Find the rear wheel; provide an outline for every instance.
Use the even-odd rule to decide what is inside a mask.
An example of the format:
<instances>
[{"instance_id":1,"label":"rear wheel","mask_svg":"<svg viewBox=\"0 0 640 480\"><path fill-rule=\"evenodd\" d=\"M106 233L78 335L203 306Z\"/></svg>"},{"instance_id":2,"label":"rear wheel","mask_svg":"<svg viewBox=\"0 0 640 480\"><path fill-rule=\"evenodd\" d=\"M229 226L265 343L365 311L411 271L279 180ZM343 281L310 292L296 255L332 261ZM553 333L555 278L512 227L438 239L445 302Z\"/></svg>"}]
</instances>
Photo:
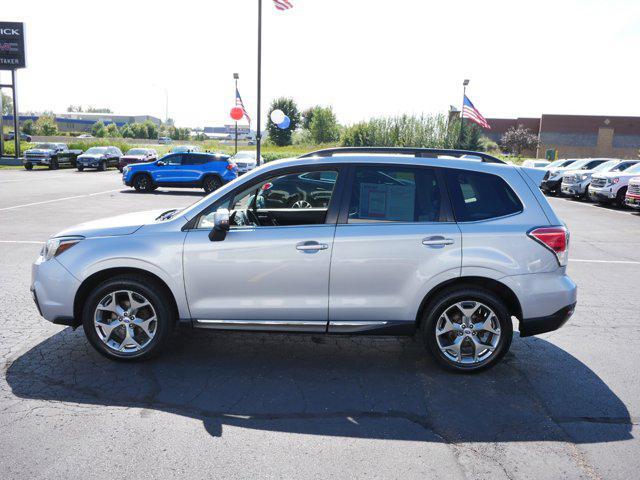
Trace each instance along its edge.
<instances>
[{"instance_id":1,"label":"rear wheel","mask_svg":"<svg viewBox=\"0 0 640 480\"><path fill-rule=\"evenodd\" d=\"M141 192L150 192L154 190L153 182L149 176L145 174L140 174L133 178L133 185L136 191Z\"/></svg>"},{"instance_id":2,"label":"rear wheel","mask_svg":"<svg viewBox=\"0 0 640 480\"><path fill-rule=\"evenodd\" d=\"M131 276L126 275L113 278L104 282L94 289L85 302L82 315L83 328L89 341L98 352L111 359L129 361L145 359L157 354L166 343L170 335L175 316L172 306L166 300L167 294L161 286L145 277Z\"/></svg>"},{"instance_id":3,"label":"rear wheel","mask_svg":"<svg viewBox=\"0 0 640 480\"><path fill-rule=\"evenodd\" d=\"M493 366L506 354L510 347L513 331L510 315L502 300L491 292L471 286L454 288L445 291L432 301L426 310L421 326L423 337L428 350L440 365L449 369L462 372L477 372Z\"/></svg>"},{"instance_id":4,"label":"rear wheel","mask_svg":"<svg viewBox=\"0 0 640 480\"><path fill-rule=\"evenodd\" d=\"M221 180L217 177L213 176L209 176L204 179L203 184L203 188L206 193L210 193L216 190L222 186L222 184Z\"/></svg>"},{"instance_id":5,"label":"rear wheel","mask_svg":"<svg viewBox=\"0 0 640 480\"><path fill-rule=\"evenodd\" d=\"M24 166L26 170L32 170L33 168L33 164L29 163L26 163Z\"/></svg>"},{"instance_id":6,"label":"rear wheel","mask_svg":"<svg viewBox=\"0 0 640 480\"><path fill-rule=\"evenodd\" d=\"M82 166L78 165L77 168L78 171L81 172L84 170L84 166Z\"/></svg>"}]
</instances>

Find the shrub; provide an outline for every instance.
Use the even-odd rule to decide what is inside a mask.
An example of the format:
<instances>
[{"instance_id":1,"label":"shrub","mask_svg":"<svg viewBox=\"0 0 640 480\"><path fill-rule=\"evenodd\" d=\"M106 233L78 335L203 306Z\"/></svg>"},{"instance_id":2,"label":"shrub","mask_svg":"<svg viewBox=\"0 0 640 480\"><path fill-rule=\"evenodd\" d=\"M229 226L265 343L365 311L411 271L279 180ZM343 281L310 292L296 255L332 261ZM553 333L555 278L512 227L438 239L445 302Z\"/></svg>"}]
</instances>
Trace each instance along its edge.
<instances>
[{"instance_id":1,"label":"shrub","mask_svg":"<svg viewBox=\"0 0 640 480\"><path fill-rule=\"evenodd\" d=\"M273 101L269 110L269 118L272 111L279 109L283 111L290 119L290 126L286 129L281 129L268 118L267 129L270 141L279 146L286 146L292 144L292 132L296 130L300 122L300 114L294 99L282 97Z\"/></svg>"},{"instance_id":2,"label":"shrub","mask_svg":"<svg viewBox=\"0 0 640 480\"><path fill-rule=\"evenodd\" d=\"M519 157L526 150L535 150L538 145L538 136L530 130L525 128L521 124L517 128L513 127L506 131L501 140L502 147L507 151Z\"/></svg>"},{"instance_id":3,"label":"shrub","mask_svg":"<svg viewBox=\"0 0 640 480\"><path fill-rule=\"evenodd\" d=\"M41 115L37 120L34 125L34 130L36 134L44 136L52 136L58 134L58 128L53 115Z\"/></svg>"},{"instance_id":4,"label":"shrub","mask_svg":"<svg viewBox=\"0 0 640 480\"><path fill-rule=\"evenodd\" d=\"M109 138L118 138L123 136L115 123L111 123L105 127L105 136Z\"/></svg>"},{"instance_id":5,"label":"shrub","mask_svg":"<svg viewBox=\"0 0 640 480\"><path fill-rule=\"evenodd\" d=\"M106 132L106 128L103 122L101 121L97 121L99 122L94 123L92 127L91 128L91 132L94 137L96 137L101 138L105 136Z\"/></svg>"},{"instance_id":6,"label":"shrub","mask_svg":"<svg viewBox=\"0 0 640 480\"><path fill-rule=\"evenodd\" d=\"M312 117L309 126L310 135L313 142L318 143L323 143L334 142L338 140L340 135L339 126L335 115L331 107L315 107L313 110Z\"/></svg>"}]
</instances>

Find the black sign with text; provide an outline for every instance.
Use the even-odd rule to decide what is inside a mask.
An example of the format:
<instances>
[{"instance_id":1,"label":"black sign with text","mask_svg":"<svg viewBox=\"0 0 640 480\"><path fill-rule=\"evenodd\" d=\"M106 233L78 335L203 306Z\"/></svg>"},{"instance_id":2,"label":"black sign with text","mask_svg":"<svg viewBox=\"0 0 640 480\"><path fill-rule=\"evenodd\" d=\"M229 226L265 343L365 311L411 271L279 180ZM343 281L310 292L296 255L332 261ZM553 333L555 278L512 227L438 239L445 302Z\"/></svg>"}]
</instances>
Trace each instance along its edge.
<instances>
[{"instance_id":1,"label":"black sign with text","mask_svg":"<svg viewBox=\"0 0 640 480\"><path fill-rule=\"evenodd\" d=\"M24 24L16 22L0 22L0 70L13 70L26 67L25 52Z\"/></svg>"}]
</instances>

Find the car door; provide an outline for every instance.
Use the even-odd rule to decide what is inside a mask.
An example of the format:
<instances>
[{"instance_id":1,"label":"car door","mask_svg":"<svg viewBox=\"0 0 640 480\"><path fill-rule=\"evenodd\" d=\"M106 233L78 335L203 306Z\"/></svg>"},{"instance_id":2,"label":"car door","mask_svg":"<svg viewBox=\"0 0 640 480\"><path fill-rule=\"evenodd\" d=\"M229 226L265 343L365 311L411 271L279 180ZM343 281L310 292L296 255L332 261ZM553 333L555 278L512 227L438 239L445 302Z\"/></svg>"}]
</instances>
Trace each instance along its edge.
<instances>
[{"instance_id":1,"label":"car door","mask_svg":"<svg viewBox=\"0 0 640 480\"><path fill-rule=\"evenodd\" d=\"M180 181L181 167L182 169L183 154L172 154L165 156L160 160L165 164L161 166L156 166L154 173L153 173L155 182L160 185L166 184L175 183Z\"/></svg>"},{"instance_id":2,"label":"car door","mask_svg":"<svg viewBox=\"0 0 640 480\"><path fill-rule=\"evenodd\" d=\"M329 298L329 332L351 332L375 329L413 329L419 307L426 294L434 287L447 280L459 277L461 268L461 233L452 216L444 178L441 172L434 168L406 165L361 165L354 166L344 198L334 240L331 268Z\"/></svg>"},{"instance_id":3,"label":"car door","mask_svg":"<svg viewBox=\"0 0 640 480\"><path fill-rule=\"evenodd\" d=\"M183 164L181 172L181 181L195 184L199 181L202 174L203 166L210 159L206 156L193 153L183 154Z\"/></svg>"},{"instance_id":4,"label":"car door","mask_svg":"<svg viewBox=\"0 0 640 480\"><path fill-rule=\"evenodd\" d=\"M304 190L307 183L301 176L320 167L308 167L291 171L270 172L238 186L229 196L213 205L196 220L186 236L183 255L185 289L191 314L198 324L214 328L239 328L325 332L327 326L329 277L330 261L337 214L341 177L339 168L332 168L336 174L335 181L328 186L327 203L313 208L291 208L282 205L258 208L258 197L272 186L280 184L293 185L301 195L308 193ZM213 213L220 207L230 207L235 222L223 241L213 242L209 240ZM238 219L253 203L254 213L262 220L258 226Z\"/></svg>"}]
</instances>

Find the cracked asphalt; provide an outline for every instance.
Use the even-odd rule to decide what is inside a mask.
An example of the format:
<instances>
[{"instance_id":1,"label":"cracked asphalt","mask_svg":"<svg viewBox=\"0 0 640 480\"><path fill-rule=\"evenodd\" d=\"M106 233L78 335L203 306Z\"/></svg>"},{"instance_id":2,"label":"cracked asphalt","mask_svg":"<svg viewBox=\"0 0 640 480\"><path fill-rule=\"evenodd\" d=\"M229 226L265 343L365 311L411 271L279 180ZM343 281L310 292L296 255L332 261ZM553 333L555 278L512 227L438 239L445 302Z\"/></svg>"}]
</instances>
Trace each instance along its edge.
<instances>
[{"instance_id":1,"label":"cracked asphalt","mask_svg":"<svg viewBox=\"0 0 640 480\"><path fill-rule=\"evenodd\" d=\"M469 377L443 372L427 357L419 340L413 338L326 336L184 331L175 335L171 348L155 361L131 365L109 362L90 349L81 332L50 324L39 317L29 293L30 266L45 238L68 225L103 216L152 208L183 206L202 197L200 190L163 190L151 195L138 195L123 187L117 172L34 171L0 170L0 479L150 478L277 478L606 479L631 478L640 468L640 443L637 438L640 407L639 349L640 215L561 199L550 201L572 231L570 274L579 286L579 303L574 317L559 331L523 340L515 336L510 354L493 370Z\"/></svg>"}]
</instances>

